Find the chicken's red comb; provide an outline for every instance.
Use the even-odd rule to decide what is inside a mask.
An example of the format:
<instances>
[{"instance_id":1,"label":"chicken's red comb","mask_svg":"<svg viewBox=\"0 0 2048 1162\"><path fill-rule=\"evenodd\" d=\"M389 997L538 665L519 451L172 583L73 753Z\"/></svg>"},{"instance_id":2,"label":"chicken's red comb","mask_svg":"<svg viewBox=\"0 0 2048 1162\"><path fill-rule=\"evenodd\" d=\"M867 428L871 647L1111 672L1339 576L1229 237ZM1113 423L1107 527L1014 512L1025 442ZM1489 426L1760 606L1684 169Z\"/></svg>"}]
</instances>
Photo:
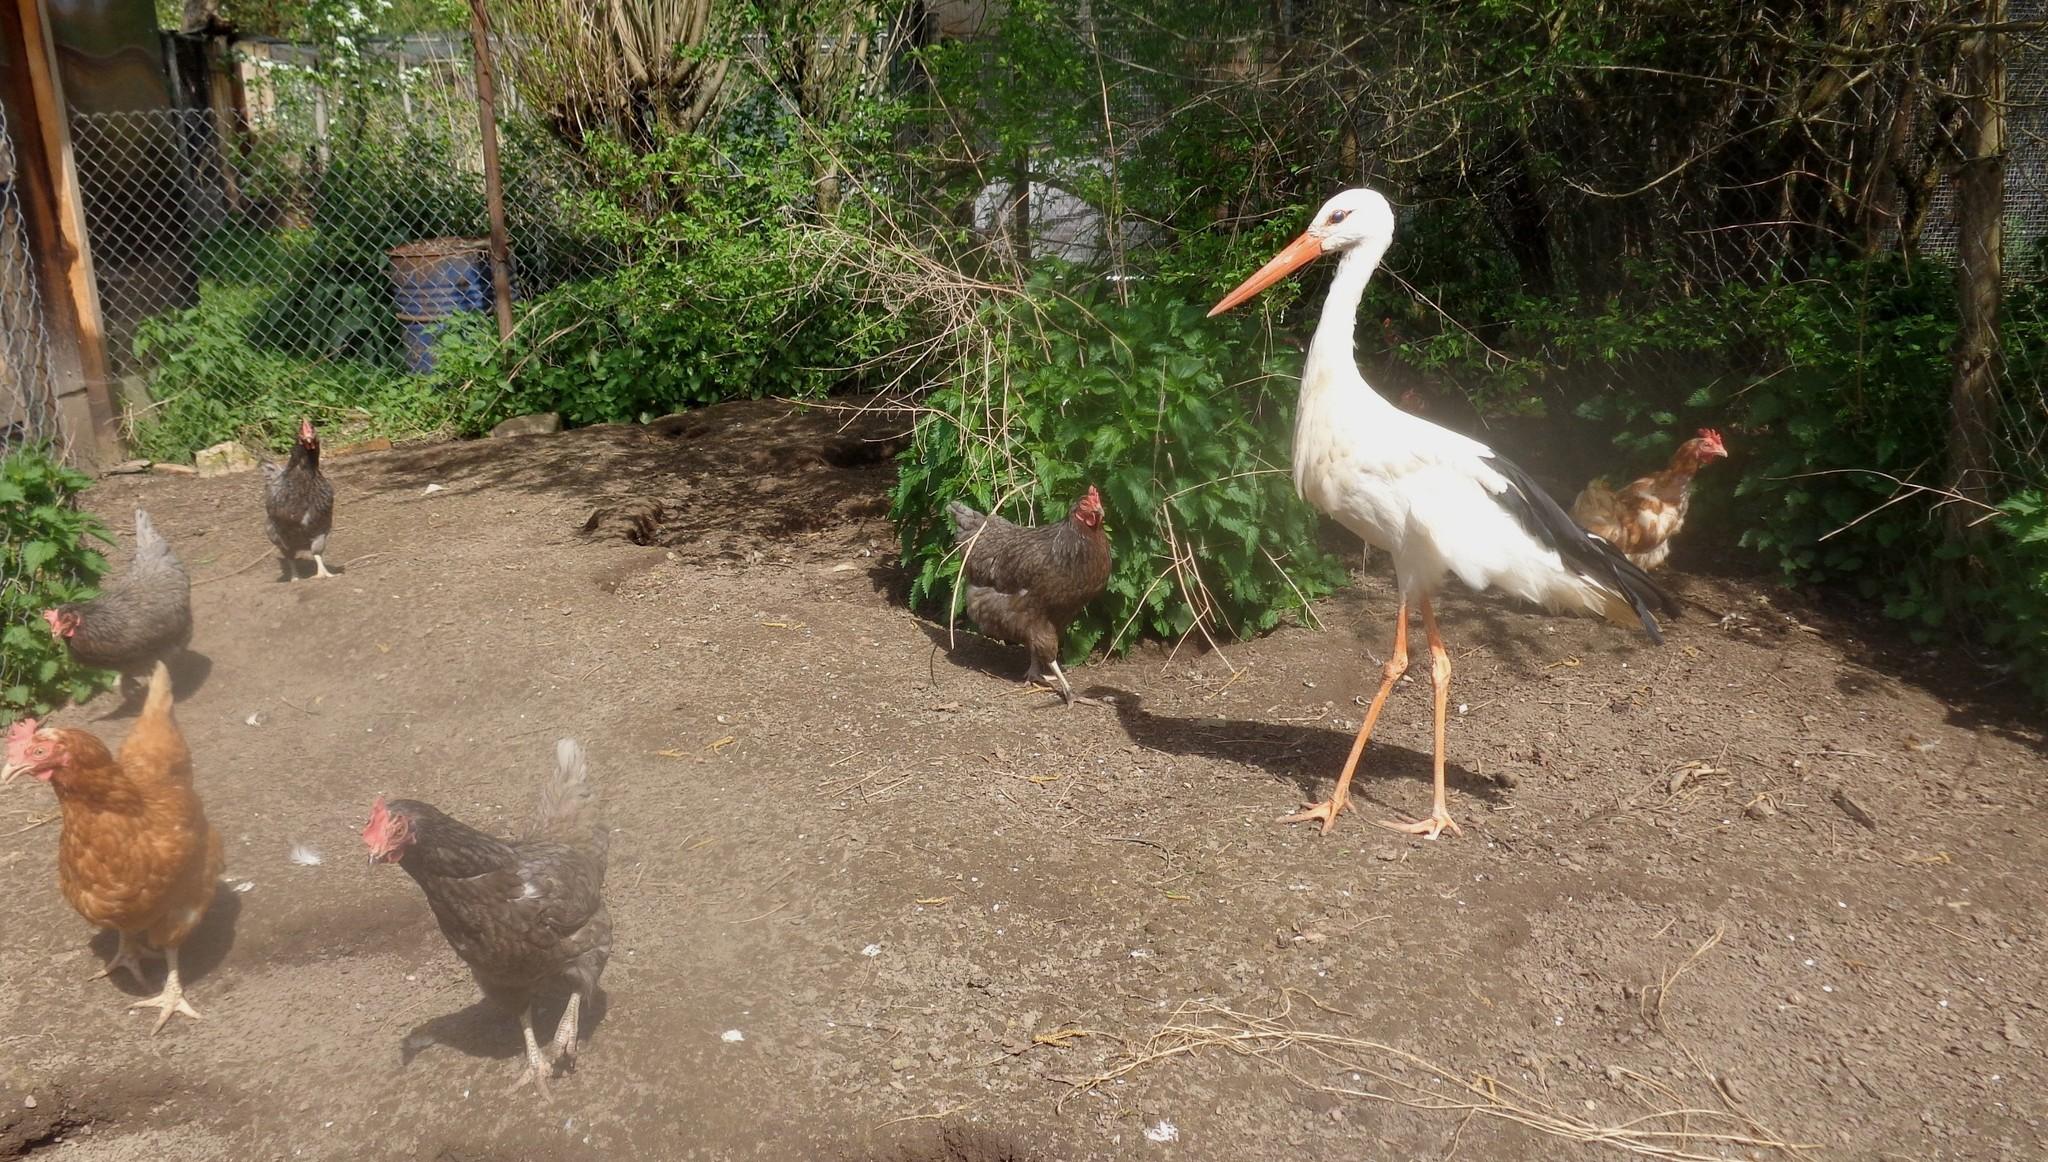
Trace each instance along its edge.
<instances>
[{"instance_id":1,"label":"chicken's red comb","mask_svg":"<svg viewBox=\"0 0 2048 1162\"><path fill-rule=\"evenodd\" d=\"M384 797L380 795L374 800L370 816L362 833L362 839L374 848L378 846L384 832L388 829L389 815Z\"/></svg>"},{"instance_id":2,"label":"chicken's red comb","mask_svg":"<svg viewBox=\"0 0 2048 1162\"><path fill-rule=\"evenodd\" d=\"M6 733L6 753L10 760L22 758L22 753L39 729L37 721L33 718L24 718L11 725Z\"/></svg>"},{"instance_id":3,"label":"chicken's red comb","mask_svg":"<svg viewBox=\"0 0 2048 1162\"><path fill-rule=\"evenodd\" d=\"M1716 446L1720 446L1722 442L1722 437L1718 430L1710 428L1703 428L1698 431L1699 438L1703 439Z\"/></svg>"}]
</instances>

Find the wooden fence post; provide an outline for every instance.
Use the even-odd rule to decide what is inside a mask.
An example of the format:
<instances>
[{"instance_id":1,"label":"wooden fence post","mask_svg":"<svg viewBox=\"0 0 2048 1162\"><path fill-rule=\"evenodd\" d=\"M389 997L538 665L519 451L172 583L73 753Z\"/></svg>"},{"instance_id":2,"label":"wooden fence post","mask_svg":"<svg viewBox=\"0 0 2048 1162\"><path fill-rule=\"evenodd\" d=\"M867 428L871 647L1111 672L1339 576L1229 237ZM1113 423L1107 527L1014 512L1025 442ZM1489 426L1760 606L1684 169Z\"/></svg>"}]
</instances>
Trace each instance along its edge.
<instances>
[{"instance_id":1,"label":"wooden fence post","mask_svg":"<svg viewBox=\"0 0 2048 1162\"><path fill-rule=\"evenodd\" d=\"M501 341L509 341L513 330L509 265L509 251L498 150L493 69L489 25L482 0L469 0L487 200L490 225L490 252L497 322Z\"/></svg>"},{"instance_id":2,"label":"wooden fence post","mask_svg":"<svg viewBox=\"0 0 2048 1162\"><path fill-rule=\"evenodd\" d=\"M113 408L105 335L68 128L68 113L43 0L0 0L0 45L21 67L12 70L12 103L20 115L13 125L20 191L48 342L48 368L69 458L89 468L120 457L119 417Z\"/></svg>"}]
</instances>

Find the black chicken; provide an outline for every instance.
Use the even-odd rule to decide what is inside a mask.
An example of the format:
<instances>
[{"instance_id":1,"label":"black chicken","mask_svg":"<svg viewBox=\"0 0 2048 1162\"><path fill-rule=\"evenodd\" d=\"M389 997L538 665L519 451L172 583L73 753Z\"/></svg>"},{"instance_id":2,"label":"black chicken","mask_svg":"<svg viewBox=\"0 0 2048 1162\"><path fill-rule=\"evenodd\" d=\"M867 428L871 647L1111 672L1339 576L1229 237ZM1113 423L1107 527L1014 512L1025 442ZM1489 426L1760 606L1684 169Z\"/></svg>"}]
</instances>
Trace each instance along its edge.
<instances>
[{"instance_id":1,"label":"black chicken","mask_svg":"<svg viewBox=\"0 0 2048 1162\"><path fill-rule=\"evenodd\" d=\"M557 768L543 785L535 813L521 837L505 841L486 835L419 801L377 799L363 834L372 864L395 862L421 886L445 938L471 970L486 999L516 1015L524 1035L527 1065L514 1089L531 1079L545 1098L555 1063L574 1065L580 1008L592 997L611 951L611 923L602 892L608 845L601 805L590 783L583 748L571 738L557 743ZM530 1009L538 995L565 986L571 993L547 1058L536 1042Z\"/></svg>"},{"instance_id":2,"label":"black chicken","mask_svg":"<svg viewBox=\"0 0 2048 1162\"><path fill-rule=\"evenodd\" d=\"M324 563L324 552L331 528L333 512L333 489L319 468L320 443L310 419L302 419L298 436L285 465L264 464L266 528L268 537L279 552L284 581L296 579L296 553L309 551L316 565L316 577L324 578L333 576Z\"/></svg>"},{"instance_id":3,"label":"black chicken","mask_svg":"<svg viewBox=\"0 0 2048 1162\"><path fill-rule=\"evenodd\" d=\"M958 501L948 505L965 558L964 569L968 584L967 610L983 634L1027 647L1032 661L1025 682L1055 681L1063 698L1070 705L1077 699L1059 664L1061 634L1077 613L1104 590L1112 569L1111 548L1102 527L1104 512L1099 492L1092 484L1061 523L1033 527L1019 526L999 516L983 514Z\"/></svg>"},{"instance_id":4,"label":"black chicken","mask_svg":"<svg viewBox=\"0 0 2048 1162\"><path fill-rule=\"evenodd\" d=\"M59 605L42 613L53 635L65 643L73 659L83 665L119 671L119 693L131 697L130 679L140 685L158 662L178 653L189 644L193 631L188 574L166 540L157 532L147 512L139 508L135 513L135 551L126 572L102 587L101 595L89 601Z\"/></svg>"}]
</instances>

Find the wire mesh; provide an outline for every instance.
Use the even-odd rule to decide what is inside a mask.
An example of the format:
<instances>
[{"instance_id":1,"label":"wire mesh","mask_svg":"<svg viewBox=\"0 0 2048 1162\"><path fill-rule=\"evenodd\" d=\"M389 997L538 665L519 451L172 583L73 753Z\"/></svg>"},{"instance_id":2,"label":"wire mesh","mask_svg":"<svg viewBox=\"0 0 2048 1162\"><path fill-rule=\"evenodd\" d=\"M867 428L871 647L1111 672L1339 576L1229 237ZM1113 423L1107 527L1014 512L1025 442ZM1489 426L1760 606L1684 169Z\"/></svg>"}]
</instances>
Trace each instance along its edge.
<instances>
[{"instance_id":1,"label":"wire mesh","mask_svg":"<svg viewBox=\"0 0 2048 1162\"><path fill-rule=\"evenodd\" d=\"M18 444L47 440L61 442L48 368L41 308L24 217L16 186L18 167L5 112L0 108L0 445L10 451Z\"/></svg>"},{"instance_id":2,"label":"wire mesh","mask_svg":"<svg viewBox=\"0 0 2048 1162\"><path fill-rule=\"evenodd\" d=\"M392 248L433 240L461 239L481 270L488 228L480 159L460 141L434 132L431 120L402 125L339 120L322 107L312 116L222 117L206 109L78 114L71 123L81 191L114 369L123 374L145 365L151 321L192 308L240 316L246 338L259 348L310 358L350 358L394 365L406 358L404 304L396 298ZM531 295L608 263L602 246L564 229L551 183L508 180L506 189L515 296ZM487 311L488 300L451 283L451 307ZM525 179L516 154L509 169Z\"/></svg>"}]
</instances>

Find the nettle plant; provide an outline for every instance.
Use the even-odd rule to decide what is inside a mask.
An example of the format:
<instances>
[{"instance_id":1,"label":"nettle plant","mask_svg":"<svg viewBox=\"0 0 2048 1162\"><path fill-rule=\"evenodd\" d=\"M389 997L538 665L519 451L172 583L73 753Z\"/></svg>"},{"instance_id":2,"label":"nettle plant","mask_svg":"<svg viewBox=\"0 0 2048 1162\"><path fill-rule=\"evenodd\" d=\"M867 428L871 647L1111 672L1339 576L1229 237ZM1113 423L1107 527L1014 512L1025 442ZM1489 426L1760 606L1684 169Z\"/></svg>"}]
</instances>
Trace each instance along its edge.
<instances>
[{"instance_id":1,"label":"nettle plant","mask_svg":"<svg viewBox=\"0 0 2048 1162\"><path fill-rule=\"evenodd\" d=\"M1099 646L1116 653L1147 637L1175 642L1203 634L1218 642L1261 634L1343 583L1345 567L1319 546L1317 515L1296 498L1286 464L1295 380L1266 367L1241 329L1217 326L1176 294L1136 288L1128 305L1112 304L1094 289L1061 292L1051 276L1040 276L1017 301L991 307L994 379L964 373L923 401L928 410L903 457L892 509L911 581L911 603L944 618L953 610L959 562L945 505L956 498L1026 524L1059 520L1089 483L1101 489L1116 566L1105 593L1084 612L1064 638L1067 660L1078 662Z\"/></svg>"},{"instance_id":2,"label":"nettle plant","mask_svg":"<svg viewBox=\"0 0 2048 1162\"><path fill-rule=\"evenodd\" d=\"M42 714L65 701L83 701L110 684L110 673L77 666L43 623L40 611L61 603L91 598L109 565L103 555L89 545L92 540L113 544L103 525L94 516L73 506L72 497L91 483L89 478L60 464L41 448L29 447L11 451L0 464L0 627L0 719Z\"/></svg>"}]
</instances>

